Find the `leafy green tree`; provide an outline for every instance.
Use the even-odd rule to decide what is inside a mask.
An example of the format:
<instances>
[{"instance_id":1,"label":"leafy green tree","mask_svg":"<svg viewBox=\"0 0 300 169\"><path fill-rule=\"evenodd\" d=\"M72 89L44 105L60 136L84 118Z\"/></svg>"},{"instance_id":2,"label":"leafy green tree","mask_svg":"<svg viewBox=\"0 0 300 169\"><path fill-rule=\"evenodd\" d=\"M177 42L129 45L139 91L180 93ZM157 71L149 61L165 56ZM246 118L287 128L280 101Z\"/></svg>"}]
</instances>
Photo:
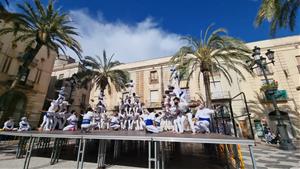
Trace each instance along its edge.
<instances>
[{"instance_id":1,"label":"leafy green tree","mask_svg":"<svg viewBox=\"0 0 300 169\"><path fill-rule=\"evenodd\" d=\"M116 69L115 67L121 64L119 61L113 61L113 55L109 57L108 58L104 49L102 59L100 56L96 55L95 57L87 56L82 60L83 64L87 69L85 71L77 73L77 78L80 79L82 85L86 85L84 84L92 80L96 83L94 84L103 91L108 87L108 92L111 93L111 85L113 85L117 91L119 91L123 88L124 88L126 83L128 82L129 76L128 72L123 70Z\"/></svg>"},{"instance_id":2,"label":"leafy green tree","mask_svg":"<svg viewBox=\"0 0 300 169\"><path fill-rule=\"evenodd\" d=\"M16 84L20 81L21 77L28 76L29 72L29 66L40 50L44 46L46 47L49 58L50 54L50 49L58 53L61 51L65 54L66 47L73 51L80 57L81 50L80 44L73 38L78 35L75 27L71 26L71 20L68 14L59 10L54 8L54 4L53 0L50 0L47 6L48 7L44 7L39 0L35 0L34 3L35 7L31 6L28 2L24 2L24 4L20 4L16 5L24 12L20 13L10 13L8 17L4 19L11 24L8 24L0 29L0 36L10 33L14 34L14 39L11 43L15 44L19 42L25 45L25 50L24 54L21 59L22 63L17 76L13 83L12 82L11 88L14 88Z\"/></svg>"},{"instance_id":3,"label":"leafy green tree","mask_svg":"<svg viewBox=\"0 0 300 169\"><path fill-rule=\"evenodd\" d=\"M171 59L171 63L175 65L180 72L184 74L188 73L187 81L189 81L191 77L194 72L199 71L198 78L198 83L200 83L200 74L204 75L203 76L203 80L205 89L206 103L208 107L211 107L211 95L210 80L213 76L214 72L218 71L224 75L230 84L233 82L232 78L230 74L229 70L233 70L244 79L245 79L240 69L240 68L244 68L249 72L251 72L247 66L245 61L250 59L249 54L251 52L243 42L239 40L232 37L226 35L226 30L222 28L217 29L212 32L212 25L206 29L204 37L201 31L201 37L198 39L191 37L183 37L184 40L187 40L189 45L181 48Z\"/></svg>"},{"instance_id":4,"label":"leafy green tree","mask_svg":"<svg viewBox=\"0 0 300 169\"><path fill-rule=\"evenodd\" d=\"M300 4L300 0L262 0L262 3L257 14L255 23L257 26L261 25L264 20L266 20L271 23L270 24L270 33L273 37L275 34L277 29L280 28L288 28L292 31L294 31L296 23L296 18L298 10Z\"/></svg>"}]
</instances>

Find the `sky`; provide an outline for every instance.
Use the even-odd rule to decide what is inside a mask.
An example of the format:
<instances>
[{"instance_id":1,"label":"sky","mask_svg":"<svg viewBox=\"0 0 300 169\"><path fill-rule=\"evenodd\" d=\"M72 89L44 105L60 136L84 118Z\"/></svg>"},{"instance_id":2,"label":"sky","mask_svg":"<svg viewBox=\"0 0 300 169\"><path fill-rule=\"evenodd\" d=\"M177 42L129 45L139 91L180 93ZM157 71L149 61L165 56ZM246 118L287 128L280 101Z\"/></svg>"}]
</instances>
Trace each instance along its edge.
<instances>
[{"instance_id":1,"label":"sky","mask_svg":"<svg viewBox=\"0 0 300 169\"><path fill-rule=\"evenodd\" d=\"M179 38L187 35L199 38L201 31L205 31L208 26L213 23L215 28L223 27L227 29L229 35L240 39L246 42L250 42L272 38L269 34L269 25L266 21L261 27L255 27L254 22L261 0L56 0L56 6L71 14L73 23L77 28L81 36L76 38L81 43L83 50L83 55L87 55L91 56L98 55L102 56L102 50L106 50L109 55L114 54L114 58L122 62L132 62L134 61L169 56L175 53L182 46L187 43ZM300 27L298 21L295 31L283 30L278 31L275 38L300 34ZM12 10L18 10L15 6L15 2L22 2L22 0L16 0L8 7ZM74 53L68 51L68 54L74 57ZM45 5L48 0L42 0Z\"/></svg>"}]
</instances>

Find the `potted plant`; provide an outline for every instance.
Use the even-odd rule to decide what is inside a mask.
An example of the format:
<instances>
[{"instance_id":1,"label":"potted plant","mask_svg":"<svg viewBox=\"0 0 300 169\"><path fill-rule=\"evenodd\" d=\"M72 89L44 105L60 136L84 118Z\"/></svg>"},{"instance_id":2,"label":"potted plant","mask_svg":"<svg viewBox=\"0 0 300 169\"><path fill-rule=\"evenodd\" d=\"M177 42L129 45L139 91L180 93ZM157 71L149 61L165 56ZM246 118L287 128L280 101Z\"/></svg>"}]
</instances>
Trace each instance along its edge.
<instances>
[{"instance_id":1,"label":"potted plant","mask_svg":"<svg viewBox=\"0 0 300 169\"><path fill-rule=\"evenodd\" d=\"M265 92L265 94L273 94L277 91L278 87L278 82L276 81L274 81L269 84L265 84L261 86L260 90L263 92Z\"/></svg>"}]
</instances>

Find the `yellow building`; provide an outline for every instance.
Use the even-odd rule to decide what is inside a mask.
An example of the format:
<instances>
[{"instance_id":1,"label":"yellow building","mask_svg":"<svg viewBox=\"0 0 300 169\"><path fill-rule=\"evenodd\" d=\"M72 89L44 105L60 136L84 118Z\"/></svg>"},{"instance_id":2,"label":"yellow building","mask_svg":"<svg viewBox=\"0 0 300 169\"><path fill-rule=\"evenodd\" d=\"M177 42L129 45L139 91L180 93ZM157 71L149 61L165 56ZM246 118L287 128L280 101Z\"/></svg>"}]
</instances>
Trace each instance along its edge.
<instances>
[{"instance_id":1,"label":"yellow building","mask_svg":"<svg viewBox=\"0 0 300 169\"><path fill-rule=\"evenodd\" d=\"M15 78L21 63L18 58L23 54L24 50L24 46L21 44L12 45L13 36L10 34L8 34L0 37L0 124L2 125L5 120L9 117L13 117L17 123L20 120L21 116L27 116L30 122L34 127L38 124L40 117L41 112L48 87L50 80L55 58L57 57L57 53L50 51L49 57L47 54L47 50L43 47L40 51L35 58L33 62L30 66L30 71L27 80L22 84L17 84L16 88L10 91L9 92L9 88L12 82ZM0 21L0 27L4 26Z\"/></svg>"},{"instance_id":2,"label":"yellow building","mask_svg":"<svg viewBox=\"0 0 300 169\"><path fill-rule=\"evenodd\" d=\"M268 65L268 79L278 81L279 85L279 89L283 96L278 99L278 105L283 114L287 124L289 132L291 137L295 136L300 137L300 93L299 89L300 83L300 36L292 36L282 38L246 43L251 49L255 46L260 47L262 55L269 49L275 51L275 65ZM253 76L245 72L246 79L245 81L234 72L230 72L233 82L230 86L225 77L220 74L216 73L214 77L214 82L211 82L212 99L231 98L243 91L246 94L247 102L250 109L252 120L261 119L265 118L269 126L274 128L275 124L273 113L273 108L270 100L264 96L264 94L260 92L260 88L265 81L261 71L255 68L254 73L257 75ZM171 65L168 64L171 57L164 57L156 59L146 60L129 63L118 66L117 69L127 70L130 74L130 78L135 82L135 89L137 94L145 104L146 107L161 108L162 95L166 89L169 82ZM204 89L204 85L202 81L202 77L200 77L200 83L198 83L197 71L192 76L187 90L190 100L198 100L200 96L205 98ZM241 116L237 119L240 123L245 123L247 118L240 115L245 115L245 106L241 97L237 97L232 103L233 111L236 116ZM117 92L113 89L111 96L106 92L105 101L109 110L114 109L122 96L122 92ZM96 101L99 93L94 87L91 91L90 98ZM182 81L180 86L184 87L187 81ZM98 102L89 102L93 106ZM287 117L289 117L292 125L289 124Z\"/></svg>"}]
</instances>

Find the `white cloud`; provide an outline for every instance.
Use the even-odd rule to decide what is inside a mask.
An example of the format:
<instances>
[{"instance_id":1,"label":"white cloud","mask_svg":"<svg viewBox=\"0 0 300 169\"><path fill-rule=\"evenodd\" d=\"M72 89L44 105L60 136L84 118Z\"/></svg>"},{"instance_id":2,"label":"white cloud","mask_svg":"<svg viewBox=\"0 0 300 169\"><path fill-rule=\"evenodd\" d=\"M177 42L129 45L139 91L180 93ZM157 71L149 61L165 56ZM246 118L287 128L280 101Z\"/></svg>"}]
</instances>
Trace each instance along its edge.
<instances>
[{"instance_id":1,"label":"white cloud","mask_svg":"<svg viewBox=\"0 0 300 169\"><path fill-rule=\"evenodd\" d=\"M88 14L87 10L72 10L70 13L81 36L77 39L81 43L83 50L83 55L87 55L91 56L98 55L102 56L102 50L105 49L109 55L114 54L116 59L122 62L130 62L144 59L148 59L172 55L182 46L184 42L180 40L180 35L173 33L166 32L161 28L158 25L152 18L146 18L141 22L131 25L121 21L111 22L107 22L101 12L98 12L97 18L93 18Z\"/></svg>"}]
</instances>

